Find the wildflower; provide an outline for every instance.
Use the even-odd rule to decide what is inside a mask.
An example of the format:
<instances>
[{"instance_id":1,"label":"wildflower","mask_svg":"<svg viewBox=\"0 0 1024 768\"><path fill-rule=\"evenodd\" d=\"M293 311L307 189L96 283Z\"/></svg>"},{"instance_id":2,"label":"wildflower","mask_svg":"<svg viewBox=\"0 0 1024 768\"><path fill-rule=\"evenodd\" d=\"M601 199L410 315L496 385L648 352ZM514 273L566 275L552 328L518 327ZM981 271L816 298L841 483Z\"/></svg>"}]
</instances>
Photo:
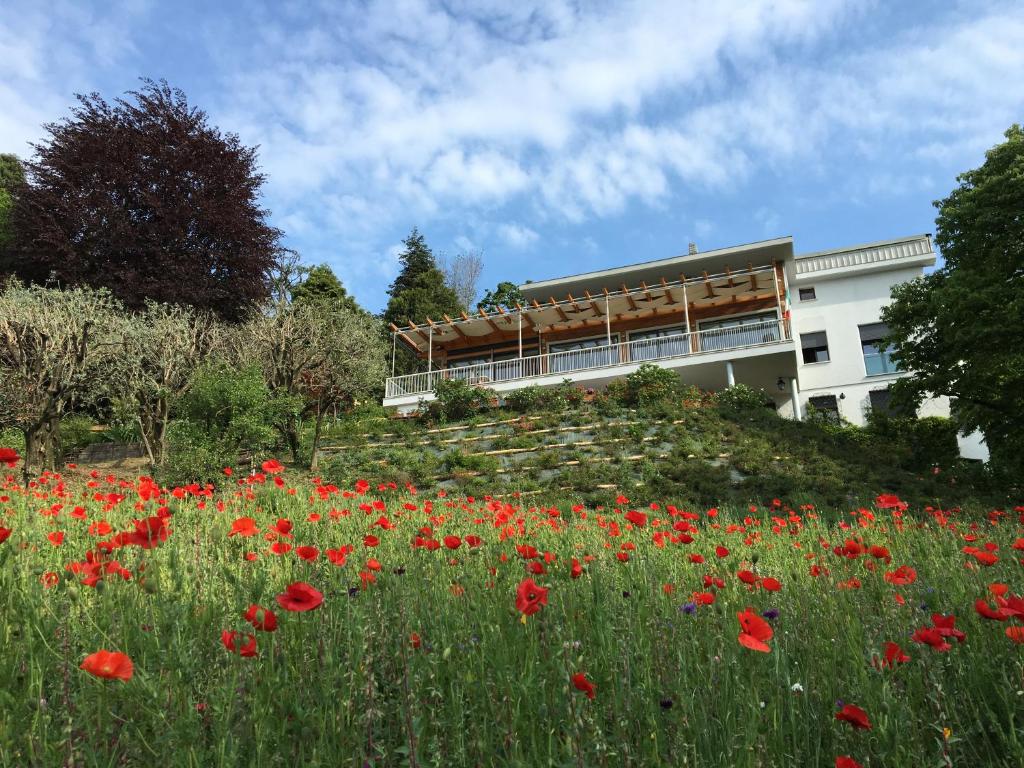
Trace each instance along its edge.
<instances>
[{"instance_id":1,"label":"wildflower","mask_svg":"<svg viewBox=\"0 0 1024 768\"><path fill-rule=\"evenodd\" d=\"M866 712L858 706L851 704L845 704L835 716L837 720L848 722L856 729L870 730L872 728Z\"/></svg>"},{"instance_id":2,"label":"wildflower","mask_svg":"<svg viewBox=\"0 0 1024 768\"><path fill-rule=\"evenodd\" d=\"M247 640L244 645L239 644L239 639L242 634L235 630L222 630L221 641L224 646L229 652L237 654L245 658L251 658L257 656L257 647L255 635L247 634Z\"/></svg>"},{"instance_id":3,"label":"wildflower","mask_svg":"<svg viewBox=\"0 0 1024 768\"><path fill-rule=\"evenodd\" d=\"M572 682L575 688L585 693L588 699L593 700L596 695L595 690L596 686L590 681L586 677L585 673L580 672L572 676Z\"/></svg>"},{"instance_id":4,"label":"wildflower","mask_svg":"<svg viewBox=\"0 0 1024 768\"><path fill-rule=\"evenodd\" d=\"M271 632L275 631L277 627L277 617L272 611L256 604L251 604L243 616L256 630Z\"/></svg>"},{"instance_id":5,"label":"wildflower","mask_svg":"<svg viewBox=\"0 0 1024 768\"><path fill-rule=\"evenodd\" d=\"M286 610L296 612L303 612L315 609L321 605L323 600L323 594L305 582L296 582L289 585L283 593L277 595L276 599L279 605Z\"/></svg>"},{"instance_id":6,"label":"wildflower","mask_svg":"<svg viewBox=\"0 0 1024 768\"><path fill-rule=\"evenodd\" d=\"M766 641L770 640L774 633L766 621L754 613L752 609L748 607L744 612L736 614L741 626L741 632L738 638L739 643L749 649L765 653L770 652L771 648Z\"/></svg>"},{"instance_id":7,"label":"wildflower","mask_svg":"<svg viewBox=\"0 0 1024 768\"><path fill-rule=\"evenodd\" d=\"M19 455L15 449L4 447L0 447L0 464L4 464L9 468L14 468L21 457Z\"/></svg>"},{"instance_id":8,"label":"wildflower","mask_svg":"<svg viewBox=\"0 0 1024 768\"><path fill-rule=\"evenodd\" d=\"M133 662L126 654L119 652L113 652L102 649L84 658L80 668L97 677L108 679L119 679L125 681L131 680L133 673Z\"/></svg>"},{"instance_id":9,"label":"wildflower","mask_svg":"<svg viewBox=\"0 0 1024 768\"><path fill-rule=\"evenodd\" d=\"M548 603L547 589L536 584L531 577L522 581L517 588L516 601L516 609L525 616L533 615L539 611L542 607Z\"/></svg>"}]
</instances>

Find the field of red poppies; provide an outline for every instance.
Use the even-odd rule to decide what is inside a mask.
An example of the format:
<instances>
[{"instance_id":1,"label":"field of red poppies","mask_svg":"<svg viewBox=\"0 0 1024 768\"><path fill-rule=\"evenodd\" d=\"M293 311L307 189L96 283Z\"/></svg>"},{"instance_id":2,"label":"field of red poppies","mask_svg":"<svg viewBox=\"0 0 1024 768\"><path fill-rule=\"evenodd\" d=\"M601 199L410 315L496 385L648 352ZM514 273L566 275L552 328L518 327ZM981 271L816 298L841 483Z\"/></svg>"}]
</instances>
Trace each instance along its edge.
<instances>
[{"instance_id":1,"label":"field of red poppies","mask_svg":"<svg viewBox=\"0 0 1024 768\"><path fill-rule=\"evenodd\" d=\"M911 508L883 491L869 509L823 510L776 500L746 508L694 509L612 494L605 506L584 506L567 499L465 497L363 481L348 489L292 477L274 460L250 477L226 476L220 487L163 488L147 478L124 479L76 468L22 486L14 474L17 456L0 456L11 469L0 489L0 765L641 766L1019 766L1024 764L1024 507L986 510Z\"/></svg>"}]
</instances>

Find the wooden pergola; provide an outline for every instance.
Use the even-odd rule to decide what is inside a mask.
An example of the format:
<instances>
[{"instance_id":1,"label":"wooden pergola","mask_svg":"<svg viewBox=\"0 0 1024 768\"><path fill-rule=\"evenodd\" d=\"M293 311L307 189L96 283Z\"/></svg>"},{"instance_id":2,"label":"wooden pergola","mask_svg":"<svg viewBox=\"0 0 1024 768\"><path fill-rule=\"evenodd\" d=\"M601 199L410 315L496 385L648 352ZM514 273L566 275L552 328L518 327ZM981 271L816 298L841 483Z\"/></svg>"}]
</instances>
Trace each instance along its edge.
<instances>
[{"instance_id":1,"label":"wooden pergola","mask_svg":"<svg viewBox=\"0 0 1024 768\"><path fill-rule=\"evenodd\" d=\"M688 334L691 330L691 321L754 310L764 306L784 306L784 276L781 262L757 267L749 263L745 269L734 271L727 267L724 272L710 275L705 271L694 277L679 273L678 280L670 281L663 277L652 286L642 282L635 287L602 288L595 292L583 290L581 295L567 294L564 298L548 297L547 301L535 299L508 310L500 307L492 313L481 309L472 314L462 313L459 317L425 318L420 324L410 319L407 327L390 326L393 336L392 376L394 371L394 348L400 340L432 369L435 351L443 351L446 355L500 345L517 347L521 358L525 333L529 347L536 340L579 336L581 331L605 332L610 346L613 331L638 329L649 326L679 322Z\"/></svg>"}]
</instances>

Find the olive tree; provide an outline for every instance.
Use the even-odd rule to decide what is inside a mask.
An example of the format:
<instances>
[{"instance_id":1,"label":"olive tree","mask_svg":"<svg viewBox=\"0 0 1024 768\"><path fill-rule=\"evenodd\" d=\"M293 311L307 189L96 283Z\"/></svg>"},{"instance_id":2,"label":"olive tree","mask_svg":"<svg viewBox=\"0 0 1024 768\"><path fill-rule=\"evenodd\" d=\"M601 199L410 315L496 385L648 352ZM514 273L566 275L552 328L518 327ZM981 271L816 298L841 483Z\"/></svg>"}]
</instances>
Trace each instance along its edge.
<instances>
[{"instance_id":1,"label":"olive tree","mask_svg":"<svg viewBox=\"0 0 1024 768\"><path fill-rule=\"evenodd\" d=\"M150 463L155 467L162 466L167 453L168 428L174 403L190 390L199 367L218 353L223 327L212 314L186 305L176 305L148 301L141 313L125 317L119 325L116 374L110 377L110 394L120 408L137 426Z\"/></svg>"},{"instance_id":2,"label":"olive tree","mask_svg":"<svg viewBox=\"0 0 1024 768\"><path fill-rule=\"evenodd\" d=\"M27 287L13 280L6 283L0 293L0 404L1 426L14 427L22 432L25 445L23 472L26 483L35 468L56 469L61 462L60 419L74 402L87 399L97 392L96 383L107 378L116 356L116 345L109 333L117 323L120 306L107 290L82 287L62 291L35 286Z\"/></svg>"}]
</instances>

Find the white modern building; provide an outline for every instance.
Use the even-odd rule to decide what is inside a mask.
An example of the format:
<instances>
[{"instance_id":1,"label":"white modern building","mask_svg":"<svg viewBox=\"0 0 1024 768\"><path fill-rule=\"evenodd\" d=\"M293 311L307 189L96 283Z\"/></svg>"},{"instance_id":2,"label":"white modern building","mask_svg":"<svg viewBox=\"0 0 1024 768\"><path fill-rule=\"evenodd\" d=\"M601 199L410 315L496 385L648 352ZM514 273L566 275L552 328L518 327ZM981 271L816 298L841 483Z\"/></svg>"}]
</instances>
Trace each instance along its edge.
<instances>
[{"instance_id":1,"label":"white modern building","mask_svg":"<svg viewBox=\"0 0 1024 768\"><path fill-rule=\"evenodd\" d=\"M519 285L526 302L512 310L451 317L410 319L407 328L392 327L394 348L404 343L426 364L424 372L388 378L383 405L406 413L431 397L439 379L457 378L487 386L499 394L533 384L552 385L568 380L596 389L649 363L675 371L683 381L710 390L741 382L770 393L780 413L801 420L809 407L830 411L855 424L862 424L869 409L888 407L888 384L907 373L899 371L879 341L886 333L879 316L893 285L919 277L936 259L929 234L812 253L795 255L791 236L699 253L693 244L685 255ZM968 458L988 459L985 445L976 435L961 438L961 452ZM948 415L949 403L941 398L923 404L920 415Z\"/></svg>"}]
</instances>

